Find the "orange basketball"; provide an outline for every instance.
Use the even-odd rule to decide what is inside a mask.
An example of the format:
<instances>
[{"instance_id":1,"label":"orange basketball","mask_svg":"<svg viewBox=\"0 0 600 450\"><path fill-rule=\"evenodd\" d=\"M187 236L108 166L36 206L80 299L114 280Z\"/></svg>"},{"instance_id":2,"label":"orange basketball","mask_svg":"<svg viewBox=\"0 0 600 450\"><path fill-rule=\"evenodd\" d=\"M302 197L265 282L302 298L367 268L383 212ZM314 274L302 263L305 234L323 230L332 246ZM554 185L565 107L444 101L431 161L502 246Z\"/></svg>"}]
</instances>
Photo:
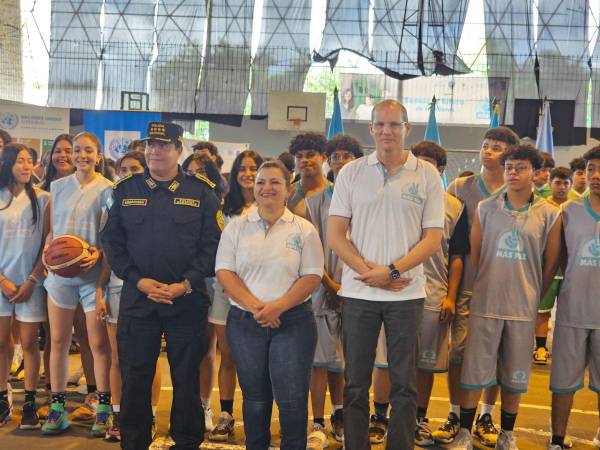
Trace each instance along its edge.
<instances>
[{"instance_id":1,"label":"orange basketball","mask_svg":"<svg viewBox=\"0 0 600 450\"><path fill-rule=\"evenodd\" d=\"M52 240L44 254L44 260L48 269L57 275L68 278L71 278L80 275L83 271L80 266L80 261L90 255L89 249L90 245L86 242L76 236L70 235L62 235Z\"/></svg>"}]
</instances>

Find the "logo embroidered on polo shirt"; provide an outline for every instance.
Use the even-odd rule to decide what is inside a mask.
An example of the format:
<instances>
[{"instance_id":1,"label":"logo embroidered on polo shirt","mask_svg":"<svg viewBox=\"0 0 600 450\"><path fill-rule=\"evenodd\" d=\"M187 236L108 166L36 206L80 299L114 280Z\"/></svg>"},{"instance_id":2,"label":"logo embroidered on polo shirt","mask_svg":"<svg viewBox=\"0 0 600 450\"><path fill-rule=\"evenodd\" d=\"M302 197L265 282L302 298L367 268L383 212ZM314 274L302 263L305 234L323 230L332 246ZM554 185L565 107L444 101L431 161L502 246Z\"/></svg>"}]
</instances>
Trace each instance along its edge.
<instances>
[{"instance_id":1,"label":"logo embroidered on polo shirt","mask_svg":"<svg viewBox=\"0 0 600 450\"><path fill-rule=\"evenodd\" d=\"M303 247L303 240L301 234L297 233L292 233L294 234L289 235L286 240L286 248L299 252L301 252L301 251Z\"/></svg>"},{"instance_id":2,"label":"logo embroidered on polo shirt","mask_svg":"<svg viewBox=\"0 0 600 450\"><path fill-rule=\"evenodd\" d=\"M402 191L401 198L419 205L423 204L424 199L419 195L419 183L411 183L406 185L402 189L403 193Z\"/></svg>"},{"instance_id":3,"label":"logo embroidered on polo shirt","mask_svg":"<svg viewBox=\"0 0 600 450\"><path fill-rule=\"evenodd\" d=\"M185 198L174 198L174 205L179 205L192 207L199 208L200 206L200 201L195 199Z\"/></svg>"},{"instance_id":4,"label":"logo embroidered on polo shirt","mask_svg":"<svg viewBox=\"0 0 600 450\"><path fill-rule=\"evenodd\" d=\"M132 198L128 199L123 199L121 205L125 207L130 206L147 206L147 199L143 199Z\"/></svg>"},{"instance_id":5,"label":"logo embroidered on polo shirt","mask_svg":"<svg viewBox=\"0 0 600 450\"><path fill-rule=\"evenodd\" d=\"M584 244L581 248L579 255L578 261L578 265L582 267L600 267L600 239L595 238L589 241Z\"/></svg>"}]
</instances>

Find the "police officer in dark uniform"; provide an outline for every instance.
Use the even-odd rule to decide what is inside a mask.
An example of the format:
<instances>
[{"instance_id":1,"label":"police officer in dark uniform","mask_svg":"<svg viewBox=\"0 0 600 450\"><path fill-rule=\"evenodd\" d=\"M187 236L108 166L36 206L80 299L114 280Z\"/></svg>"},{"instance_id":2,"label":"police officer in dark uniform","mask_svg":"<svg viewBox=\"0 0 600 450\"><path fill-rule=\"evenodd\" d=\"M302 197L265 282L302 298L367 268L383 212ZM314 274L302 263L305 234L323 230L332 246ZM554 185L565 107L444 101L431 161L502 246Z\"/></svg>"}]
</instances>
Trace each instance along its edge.
<instances>
[{"instance_id":1,"label":"police officer in dark uniform","mask_svg":"<svg viewBox=\"0 0 600 450\"><path fill-rule=\"evenodd\" d=\"M146 158L148 169L143 173L124 178L115 186L114 201L102 234L102 242L112 270L124 281L120 302L117 338L123 385L120 420L123 449L147 449L151 442L151 386L164 332L173 385L173 399L170 422L170 433L175 442L171 449L197 449L203 438L205 426L199 395L199 366L208 346L206 327L209 302L204 278L214 276L215 256L223 224L219 201L213 191L214 184L201 175L187 176L177 164L182 151L183 131L180 126L169 123L154 122L149 124L146 142Z\"/></svg>"}]
</instances>

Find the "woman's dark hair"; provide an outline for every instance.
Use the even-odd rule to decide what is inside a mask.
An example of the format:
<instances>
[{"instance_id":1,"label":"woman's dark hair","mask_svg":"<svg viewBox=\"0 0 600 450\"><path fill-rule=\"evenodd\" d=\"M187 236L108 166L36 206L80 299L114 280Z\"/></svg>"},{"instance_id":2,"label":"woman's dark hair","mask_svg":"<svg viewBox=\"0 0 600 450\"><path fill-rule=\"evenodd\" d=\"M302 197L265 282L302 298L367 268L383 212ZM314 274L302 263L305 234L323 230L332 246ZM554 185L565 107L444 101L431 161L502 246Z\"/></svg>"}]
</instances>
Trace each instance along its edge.
<instances>
[{"instance_id":1,"label":"woman's dark hair","mask_svg":"<svg viewBox=\"0 0 600 450\"><path fill-rule=\"evenodd\" d=\"M144 152L146 145L145 141L141 140L132 140L128 145L128 152L136 151L140 151Z\"/></svg>"},{"instance_id":2,"label":"woman's dark hair","mask_svg":"<svg viewBox=\"0 0 600 450\"><path fill-rule=\"evenodd\" d=\"M354 108L354 94L351 88L345 88L343 92L341 98L341 102L343 106L345 103L345 99L346 93L350 92L352 95L351 99L350 100L347 104L347 109L351 109L350 110Z\"/></svg>"},{"instance_id":3,"label":"woman's dark hair","mask_svg":"<svg viewBox=\"0 0 600 450\"><path fill-rule=\"evenodd\" d=\"M339 134L327 141L325 148L325 152L328 158L336 151L341 150L351 152L357 159L365 155L364 154L361 145L356 139L349 135L345 134Z\"/></svg>"},{"instance_id":4,"label":"woman's dark hair","mask_svg":"<svg viewBox=\"0 0 600 450\"><path fill-rule=\"evenodd\" d=\"M10 206L13 200L12 190L10 189L14 188L16 183L12 171L17 159L19 153L24 150L30 154L28 147L22 144L10 144L5 147L0 155L0 189L7 188L11 193L10 199L6 205L0 208L0 210L5 210ZM25 184L25 191L30 200L32 211L32 222L34 226L37 222L40 215L38 200L33 184L33 174L29 181L29 182Z\"/></svg>"},{"instance_id":5,"label":"woman's dark hair","mask_svg":"<svg viewBox=\"0 0 600 450\"><path fill-rule=\"evenodd\" d=\"M11 143L12 139L12 138L9 133L5 130L4 129L0 129L0 140L2 140L5 147Z\"/></svg>"},{"instance_id":6,"label":"woman's dark hair","mask_svg":"<svg viewBox=\"0 0 600 450\"><path fill-rule=\"evenodd\" d=\"M511 148L501 155L501 161L503 166L507 160L529 160L534 170L538 170L542 168L543 161L541 156L539 150L532 145L528 144L522 144Z\"/></svg>"},{"instance_id":7,"label":"woman's dark hair","mask_svg":"<svg viewBox=\"0 0 600 450\"><path fill-rule=\"evenodd\" d=\"M265 162L260 166L258 170L259 172L264 169L268 169L272 168L279 169L282 173L284 177L287 186L291 186L291 175L290 173L283 163L279 160L273 159L275 160L270 160Z\"/></svg>"},{"instance_id":8,"label":"woman's dark hair","mask_svg":"<svg viewBox=\"0 0 600 450\"><path fill-rule=\"evenodd\" d=\"M223 211L225 215L238 215L242 212L245 202L242 193L242 189L237 180L240 166L244 158L251 158L255 163L257 168L263 164L263 159L257 152L250 150L246 150L237 155L232 165L229 182L229 191L225 197L223 207Z\"/></svg>"},{"instance_id":9,"label":"woman's dark hair","mask_svg":"<svg viewBox=\"0 0 600 450\"><path fill-rule=\"evenodd\" d=\"M190 164L194 161L198 162L204 166L206 174L206 176L211 182L215 184L215 191L216 195L220 198L222 197L223 193L221 189L221 177L218 169L214 161L208 156L204 154L194 153L185 159L182 165L183 171L187 173Z\"/></svg>"},{"instance_id":10,"label":"woman's dark hair","mask_svg":"<svg viewBox=\"0 0 600 450\"><path fill-rule=\"evenodd\" d=\"M52 157L58 143L62 141L66 141L73 145L73 134L61 134L56 137L54 141L50 152L49 153L47 166L45 168L44 177L42 183L40 187L42 190L49 191L51 182L55 180L58 174L56 169L52 161Z\"/></svg>"},{"instance_id":11,"label":"woman's dark hair","mask_svg":"<svg viewBox=\"0 0 600 450\"><path fill-rule=\"evenodd\" d=\"M129 151L116 162L116 169L120 171L121 165L121 163L126 159L133 159L139 162L145 170L147 166L145 158L145 153L141 151L137 150L132 150L130 151Z\"/></svg>"}]
</instances>

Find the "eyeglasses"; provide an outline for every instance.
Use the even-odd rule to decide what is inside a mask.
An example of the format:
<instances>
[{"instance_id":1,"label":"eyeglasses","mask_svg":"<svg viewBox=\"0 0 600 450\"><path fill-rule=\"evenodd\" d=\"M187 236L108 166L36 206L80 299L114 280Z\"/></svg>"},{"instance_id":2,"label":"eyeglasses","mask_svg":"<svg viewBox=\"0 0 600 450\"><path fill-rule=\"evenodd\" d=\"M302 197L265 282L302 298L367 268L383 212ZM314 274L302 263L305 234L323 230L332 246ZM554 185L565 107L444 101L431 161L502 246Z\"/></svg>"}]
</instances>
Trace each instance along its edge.
<instances>
[{"instance_id":1,"label":"eyeglasses","mask_svg":"<svg viewBox=\"0 0 600 450\"><path fill-rule=\"evenodd\" d=\"M504 168L504 172L509 173L513 171L513 169L517 173L522 173L531 170L531 166L529 166L525 164L520 164L514 165L510 164L506 164Z\"/></svg>"},{"instance_id":2,"label":"eyeglasses","mask_svg":"<svg viewBox=\"0 0 600 450\"><path fill-rule=\"evenodd\" d=\"M349 160L354 158L354 154L347 152L335 152L330 155L330 159L335 162L340 162Z\"/></svg>"},{"instance_id":3,"label":"eyeglasses","mask_svg":"<svg viewBox=\"0 0 600 450\"><path fill-rule=\"evenodd\" d=\"M392 130L397 131L404 127L409 123L407 122L393 122L389 123L377 122L373 122L372 126L374 130L379 131L383 130L386 126Z\"/></svg>"}]
</instances>

